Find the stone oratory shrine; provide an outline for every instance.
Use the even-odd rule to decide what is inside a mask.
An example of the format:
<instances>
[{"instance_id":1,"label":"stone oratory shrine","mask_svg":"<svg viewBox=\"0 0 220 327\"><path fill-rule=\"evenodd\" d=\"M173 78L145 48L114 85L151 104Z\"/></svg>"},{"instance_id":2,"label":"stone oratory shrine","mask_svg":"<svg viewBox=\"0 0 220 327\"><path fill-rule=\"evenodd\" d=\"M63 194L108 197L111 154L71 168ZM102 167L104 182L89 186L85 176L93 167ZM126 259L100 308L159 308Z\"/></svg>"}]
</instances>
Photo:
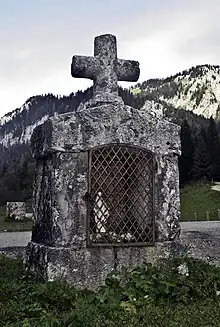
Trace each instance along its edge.
<instances>
[{"instance_id":1,"label":"stone oratory shrine","mask_svg":"<svg viewBox=\"0 0 220 327\"><path fill-rule=\"evenodd\" d=\"M36 167L34 187L34 217L31 242L28 243L26 251L26 263L27 267L43 276L45 280L64 279L80 288L96 289L102 284L109 273L124 267L131 268L144 262L171 255L177 249L180 231L179 219L180 215L178 158L180 154L180 127L162 118L153 117L150 113L127 106L118 95L118 81L134 82L138 80L140 71L138 61L117 59L117 45L115 36L109 34L95 37L93 57L73 56L71 68L71 75L76 78L87 78L93 80L93 99L80 105L76 112L62 114L52 117L34 130L31 141L31 148L36 161Z\"/></svg>"}]
</instances>

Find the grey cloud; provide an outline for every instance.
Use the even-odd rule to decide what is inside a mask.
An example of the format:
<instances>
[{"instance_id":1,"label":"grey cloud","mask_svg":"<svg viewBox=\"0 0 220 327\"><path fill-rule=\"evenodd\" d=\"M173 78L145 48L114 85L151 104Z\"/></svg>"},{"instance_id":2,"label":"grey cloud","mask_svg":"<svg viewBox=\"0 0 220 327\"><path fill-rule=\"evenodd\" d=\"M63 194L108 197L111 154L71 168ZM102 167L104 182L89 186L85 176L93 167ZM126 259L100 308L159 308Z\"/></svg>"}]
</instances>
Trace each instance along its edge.
<instances>
[{"instance_id":1,"label":"grey cloud","mask_svg":"<svg viewBox=\"0 0 220 327\"><path fill-rule=\"evenodd\" d=\"M177 48L177 52L183 56L192 55L194 56L203 54L202 55L204 56L209 55L214 55L219 58L219 65L220 63L220 44L219 33L216 31L212 31L207 34L199 36L200 37L192 37L185 40L183 40L178 44Z\"/></svg>"},{"instance_id":2,"label":"grey cloud","mask_svg":"<svg viewBox=\"0 0 220 327\"><path fill-rule=\"evenodd\" d=\"M59 17L50 17L45 14L41 21L38 17L34 17L32 22L19 25L8 26L5 33L0 35L1 48L0 57L0 84L16 84L16 83L24 85L41 83L43 79L53 76L63 70L69 71L72 55L77 54L93 55L93 38L97 35L108 32L118 35L119 50L127 41L131 43L139 38L152 38L156 35L167 31L171 39L171 50L181 57L198 56L202 54L208 59L212 57L220 57L218 34L220 30L218 14L220 10L220 0L186 0L182 1L170 0L157 0L153 2L148 0L137 0L132 3L128 2L128 10L124 0L123 7L118 0L112 0L112 5L108 4L107 10L103 3L97 11L98 1L95 1L94 9L85 7L82 0L82 4L78 4L74 12L68 10L73 6L63 6Z\"/></svg>"}]
</instances>

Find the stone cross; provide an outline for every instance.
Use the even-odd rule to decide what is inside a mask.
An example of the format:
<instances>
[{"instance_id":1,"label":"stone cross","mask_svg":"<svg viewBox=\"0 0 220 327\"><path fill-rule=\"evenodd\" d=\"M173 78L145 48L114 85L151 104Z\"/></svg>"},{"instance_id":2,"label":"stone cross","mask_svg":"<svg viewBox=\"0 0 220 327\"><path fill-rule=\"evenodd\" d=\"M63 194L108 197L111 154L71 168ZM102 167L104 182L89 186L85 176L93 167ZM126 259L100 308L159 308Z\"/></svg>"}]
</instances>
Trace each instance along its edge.
<instances>
[{"instance_id":1,"label":"stone cross","mask_svg":"<svg viewBox=\"0 0 220 327\"><path fill-rule=\"evenodd\" d=\"M135 61L119 59L117 57L117 45L116 36L109 34L99 36L95 37L94 44L94 57L88 56L73 56L72 60L71 71L72 77L83 78L87 78L94 81L93 90L93 98L104 101L110 102L118 98L118 87L117 82L120 81L136 82L138 80L140 72L139 66L139 62Z\"/></svg>"}]
</instances>

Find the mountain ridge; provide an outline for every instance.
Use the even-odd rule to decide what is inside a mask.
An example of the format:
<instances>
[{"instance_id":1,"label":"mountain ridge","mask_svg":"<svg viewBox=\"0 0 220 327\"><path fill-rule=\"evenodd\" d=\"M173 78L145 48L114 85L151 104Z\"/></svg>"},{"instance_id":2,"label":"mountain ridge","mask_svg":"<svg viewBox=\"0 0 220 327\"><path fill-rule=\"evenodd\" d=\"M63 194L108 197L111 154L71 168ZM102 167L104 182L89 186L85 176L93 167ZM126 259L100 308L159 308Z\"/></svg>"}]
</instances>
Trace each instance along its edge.
<instances>
[{"instance_id":1,"label":"mountain ridge","mask_svg":"<svg viewBox=\"0 0 220 327\"><path fill-rule=\"evenodd\" d=\"M163 113L167 110L166 108L171 106L179 110L180 109L191 111L198 115L202 115L206 118L212 117L216 119L220 119L220 66L207 64L195 66L166 78L160 78L150 79L142 83L138 83L127 90L137 99L137 96L140 100L135 100L143 104L148 100L163 106ZM84 91L78 91L67 96L59 97L50 93L49 94L33 96L26 100L22 106L4 115L0 120L0 145L7 148L15 144L21 144L29 142L32 133L35 127L42 123L48 118L54 115L66 112L75 111L78 106L81 102L86 101L92 96L92 89L91 87ZM150 106L145 106L149 111Z\"/></svg>"},{"instance_id":2,"label":"mountain ridge","mask_svg":"<svg viewBox=\"0 0 220 327\"><path fill-rule=\"evenodd\" d=\"M152 98L155 101L163 101L164 104L169 105L173 105L176 109L180 108L181 109L192 111L196 114L201 115L207 118L213 117L215 119L220 119L220 66L207 64L203 65L198 65L166 78L158 79L151 79L140 84L140 83L137 84L132 88L135 95L145 94Z\"/></svg>"},{"instance_id":3,"label":"mountain ridge","mask_svg":"<svg viewBox=\"0 0 220 327\"><path fill-rule=\"evenodd\" d=\"M213 168L207 178L216 178L216 174L212 171L220 171L220 158L209 158L204 162L204 150L209 151L213 142L207 145L203 142L206 142L201 133L208 136L208 140L213 140L212 134L217 139L220 132L220 125L209 119L201 115L195 114L193 109L187 110L176 106L175 97L178 94L188 93L187 87L190 88L193 81L200 85L205 82L206 77L208 72L209 77L208 84L219 79L219 68L211 66L207 67L192 68L191 72L187 71L178 74L174 77L168 77L165 84L163 79L149 80L128 89L119 88L119 96L123 97L124 103L140 110L146 111L158 117L162 116L177 124L181 125L181 136L183 155L181 156L180 167L181 184L190 180L192 177L197 179L207 177L204 173L204 169L211 160ZM0 205L4 205L8 201L24 201L30 199L32 194L32 185L35 167L35 161L32 157L29 141L34 128L42 123L48 118L58 114L69 112L74 112L78 107L80 103L87 101L92 97L92 88L72 93L68 96L59 97L52 94L34 96L28 99L21 107L7 114L1 118L0 133ZM188 140L191 138L195 151L188 151ZM217 141L213 153L217 153L218 143ZM212 111L217 108L211 107ZM210 132L212 129L215 133ZM194 152L196 160L194 160Z\"/></svg>"}]
</instances>

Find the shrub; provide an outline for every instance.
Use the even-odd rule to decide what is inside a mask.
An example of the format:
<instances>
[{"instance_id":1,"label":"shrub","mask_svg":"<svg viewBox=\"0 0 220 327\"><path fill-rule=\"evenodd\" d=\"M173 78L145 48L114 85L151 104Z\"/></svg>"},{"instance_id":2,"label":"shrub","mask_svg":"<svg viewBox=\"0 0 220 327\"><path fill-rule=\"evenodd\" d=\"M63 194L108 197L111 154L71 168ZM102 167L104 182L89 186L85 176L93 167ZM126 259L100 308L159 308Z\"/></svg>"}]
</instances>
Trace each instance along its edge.
<instances>
[{"instance_id":1,"label":"shrub","mask_svg":"<svg viewBox=\"0 0 220 327\"><path fill-rule=\"evenodd\" d=\"M184 326L219 326L220 316L220 269L200 261L184 258L176 258L172 260L162 260L155 266L147 263L130 271L124 269L121 273L115 272L108 276L104 285L96 292L86 290L82 291L77 290L72 286L66 283L56 282L49 282L42 284L36 282L32 275L27 275L23 269L21 258L16 260L0 256L0 326L13 327L94 327L102 327L124 326L128 327L157 326L179 327Z\"/></svg>"}]
</instances>

